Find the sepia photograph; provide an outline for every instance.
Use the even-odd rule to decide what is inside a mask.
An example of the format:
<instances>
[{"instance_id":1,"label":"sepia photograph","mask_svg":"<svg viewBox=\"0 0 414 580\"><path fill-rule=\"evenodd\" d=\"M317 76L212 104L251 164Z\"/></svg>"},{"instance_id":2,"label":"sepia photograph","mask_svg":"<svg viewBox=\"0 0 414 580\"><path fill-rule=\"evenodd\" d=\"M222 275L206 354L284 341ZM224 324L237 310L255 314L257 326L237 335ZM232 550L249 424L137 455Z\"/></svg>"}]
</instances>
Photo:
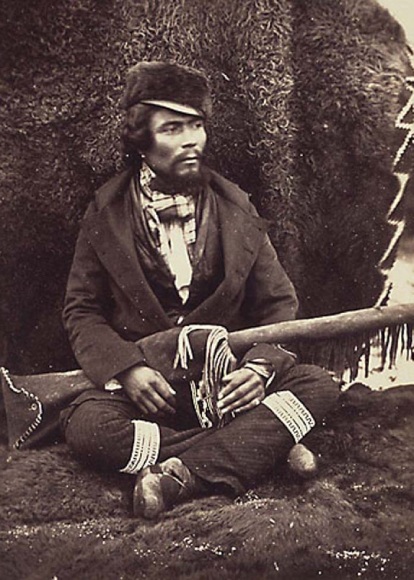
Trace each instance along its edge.
<instances>
[{"instance_id":1,"label":"sepia photograph","mask_svg":"<svg viewBox=\"0 0 414 580\"><path fill-rule=\"evenodd\" d=\"M13 580L411 580L414 565L414 4L407 0L0 0L0 579Z\"/></svg>"}]
</instances>

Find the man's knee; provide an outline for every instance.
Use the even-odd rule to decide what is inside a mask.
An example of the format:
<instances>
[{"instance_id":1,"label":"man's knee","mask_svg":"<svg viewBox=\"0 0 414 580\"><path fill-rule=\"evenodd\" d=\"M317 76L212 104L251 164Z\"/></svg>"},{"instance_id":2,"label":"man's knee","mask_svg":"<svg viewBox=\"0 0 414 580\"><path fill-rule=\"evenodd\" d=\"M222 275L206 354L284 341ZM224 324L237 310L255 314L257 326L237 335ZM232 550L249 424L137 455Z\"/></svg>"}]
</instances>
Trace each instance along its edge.
<instances>
[{"instance_id":1,"label":"man's knee","mask_svg":"<svg viewBox=\"0 0 414 580\"><path fill-rule=\"evenodd\" d=\"M330 372L316 365L303 364L299 364L287 371L283 377L272 386L271 392L285 391L289 391L301 400L306 406L310 408L317 423L321 421L332 408L336 405L340 392L340 381L333 376Z\"/></svg>"},{"instance_id":2,"label":"man's knee","mask_svg":"<svg viewBox=\"0 0 414 580\"><path fill-rule=\"evenodd\" d=\"M61 415L61 424L67 443L79 459L99 469L121 469L125 464L129 456L133 434L133 425L130 418L126 412L111 405L106 405L100 401L86 400L73 409L65 409Z\"/></svg>"}]
</instances>

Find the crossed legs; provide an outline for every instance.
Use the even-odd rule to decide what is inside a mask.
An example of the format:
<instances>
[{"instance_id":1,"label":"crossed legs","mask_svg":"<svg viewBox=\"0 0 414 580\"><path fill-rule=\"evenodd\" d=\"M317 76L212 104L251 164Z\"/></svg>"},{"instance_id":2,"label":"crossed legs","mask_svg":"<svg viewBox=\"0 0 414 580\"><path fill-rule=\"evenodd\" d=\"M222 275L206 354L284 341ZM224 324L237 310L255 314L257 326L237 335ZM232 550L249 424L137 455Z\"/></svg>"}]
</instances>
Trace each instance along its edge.
<instances>
[{"instance_id":1,"label":"crossed legs","mask_svg":"<svg viewBox=\"0 0 414 580\"><path fill-rule=\"evenodd\" d=\"M91 391L80 396L61 416L63 429L68 443L80 459L97 468L122 471L138 476L135 504L141 506L135 511L147 517L143 496L148 492L157 506L149 512L156 515L173 504L199 492L217 489L237 494L242 493L271 471L278 461L285 460L290 450L313 426L317 426L336 403L339 393L338 385L325 370L311 365L296 365L271 385L263 402L254 409L238 416L222 429L213 428L206 430L196 427L180 432L179 425L169 426L153 421L144 420L126 396ZM149 491L145 489L145 476L149 485ZM174 460L171 466L170 458L178 458L179 464ZM156 493L161 496L158 501L153 498Z\"/></svg>"}]
</instances>

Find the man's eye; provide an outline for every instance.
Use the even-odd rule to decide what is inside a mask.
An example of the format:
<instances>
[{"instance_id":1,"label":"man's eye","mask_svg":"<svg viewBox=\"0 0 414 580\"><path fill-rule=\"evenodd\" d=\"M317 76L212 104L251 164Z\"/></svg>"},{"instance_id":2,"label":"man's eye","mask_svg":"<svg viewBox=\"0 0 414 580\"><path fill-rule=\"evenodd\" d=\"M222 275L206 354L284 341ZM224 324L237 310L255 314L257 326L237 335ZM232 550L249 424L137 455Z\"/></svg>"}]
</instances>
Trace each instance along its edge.
<instances>
[{"instance_id":1,"label":"man's eye","mask_svg":"<svg viewBox=\"0 0 414 580\"><path fill-rule=\"evenodd\" d=\"M163 128L163 132L167 134L177 134L180 132L181 128L179 125L168 125Z\"/></svg>"},{"instance_id":2,"label":"man's eye","mask_svg":"<svg viewBox=\"0 0 414 580\"><path fill-rule=\"evenodd\" d=\"M195 129L200 129L204 127L204 122L201 120L197 120L192 123L192 128Z\"/></svg>"}]
</instances>

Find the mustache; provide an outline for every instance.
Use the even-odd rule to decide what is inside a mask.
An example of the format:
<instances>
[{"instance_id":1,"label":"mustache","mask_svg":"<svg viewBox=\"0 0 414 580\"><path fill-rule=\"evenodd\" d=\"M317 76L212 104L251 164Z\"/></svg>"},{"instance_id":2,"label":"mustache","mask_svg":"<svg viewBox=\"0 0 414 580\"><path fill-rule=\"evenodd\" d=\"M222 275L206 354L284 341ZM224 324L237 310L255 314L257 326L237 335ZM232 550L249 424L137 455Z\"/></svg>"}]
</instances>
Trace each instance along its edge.
<instances>
[{"instance_id":1,"label":"mustache","mask_svg":"<svg viewBox=\"0 0 414 580\"><path fill-rule=\"evenodd\" d=\"M188 153L183 153L177 156L178 157L174 160L174 164L179 163L188 159L193 159L202 160L204 157L203 153L199 151L194 151L196 152Z\"/></svg>"}]
</instances>

